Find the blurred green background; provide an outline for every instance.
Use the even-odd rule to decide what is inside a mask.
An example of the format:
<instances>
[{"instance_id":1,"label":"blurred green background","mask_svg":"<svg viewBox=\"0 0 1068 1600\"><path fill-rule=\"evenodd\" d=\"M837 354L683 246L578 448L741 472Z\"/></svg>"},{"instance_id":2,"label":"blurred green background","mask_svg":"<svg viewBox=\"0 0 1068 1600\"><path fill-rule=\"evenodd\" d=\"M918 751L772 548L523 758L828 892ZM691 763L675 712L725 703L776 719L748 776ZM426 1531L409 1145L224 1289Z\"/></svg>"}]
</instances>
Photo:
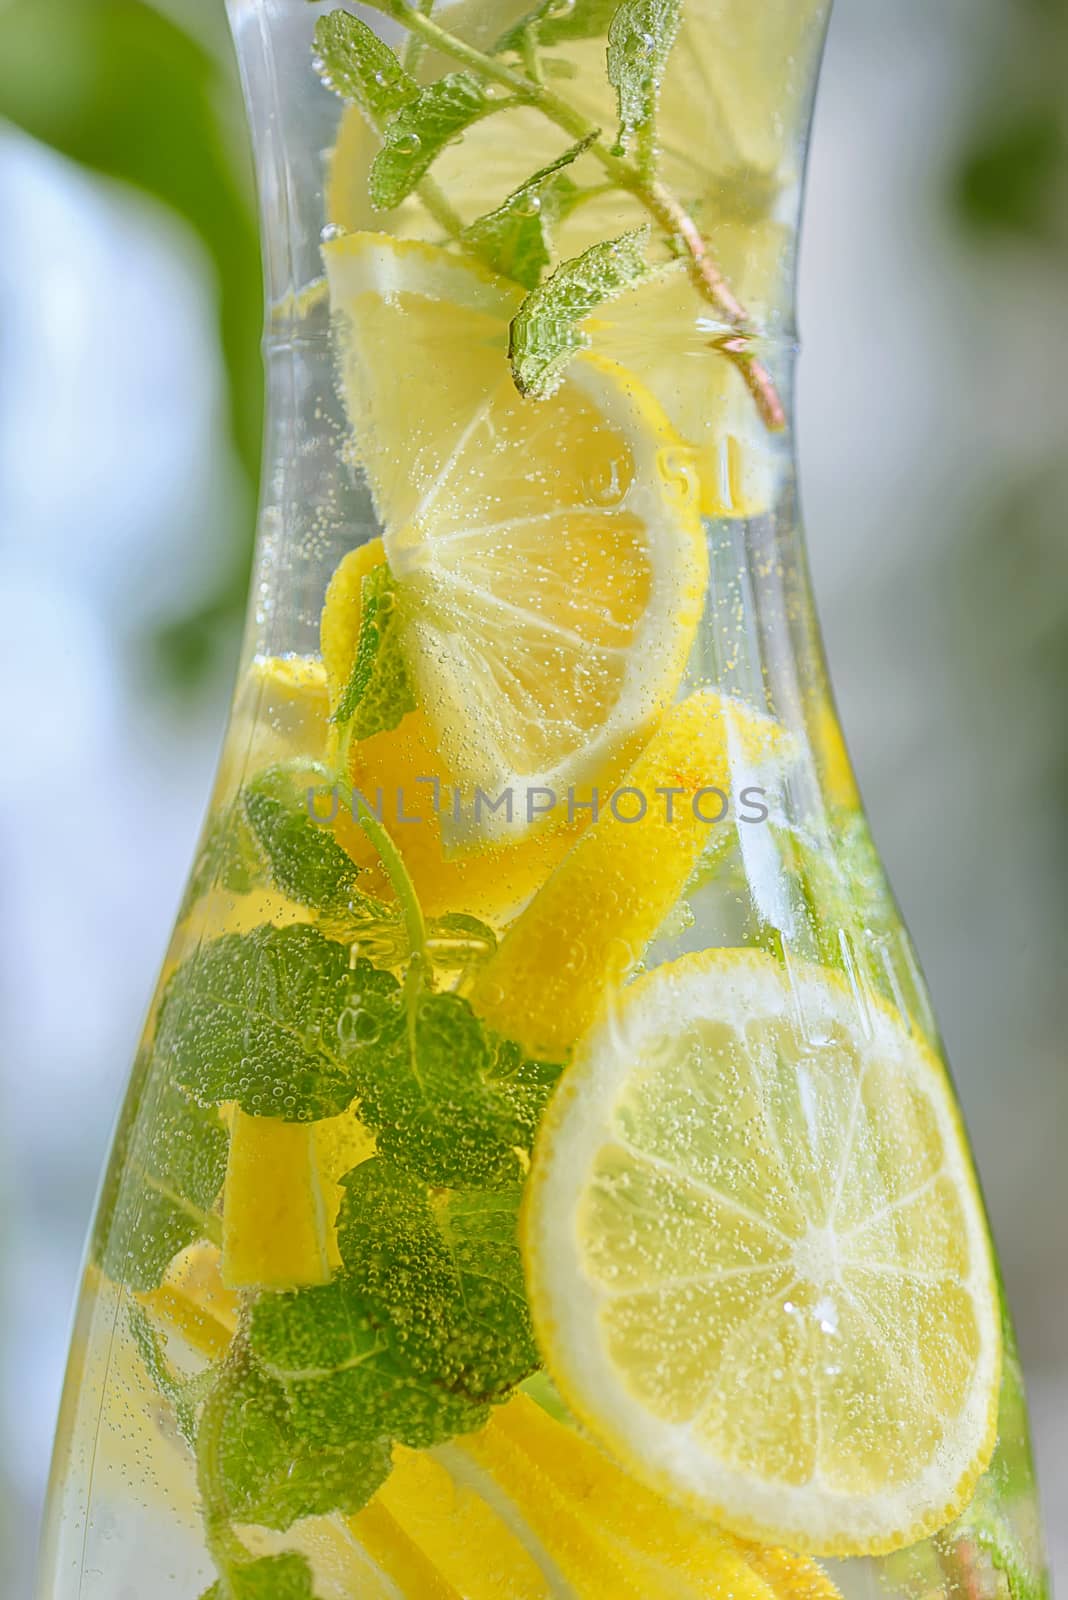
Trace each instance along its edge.
<instances>
[{"instance_id":1,"label":"blurred green background","mask_svg":"<svg viewBox=\"0 0 1068 1600\"><path fill-rule=\"evenodd\" d=\"M6 1225L0 1237L0 1451L3 1593L26 1593L82 1240L109 1128L205 802L234 665L251 549L261 429L260 278L249 157L220 0L0 0L0 565L6 602L0 640L7 780L0 795L0 1170ZM1068 550L1063 509L1068 485L1068 0L837 0L813 146L801 290L803 475L816 586L845 724L878 836L928 971L966 1105L1019 1323L1050 1512L1068 1491L1068 1079L1064 1058L1068 865ZM1053 1526L1054 1556L1068 1570L1064 1531Z\"/></svg>"}]
</instances>

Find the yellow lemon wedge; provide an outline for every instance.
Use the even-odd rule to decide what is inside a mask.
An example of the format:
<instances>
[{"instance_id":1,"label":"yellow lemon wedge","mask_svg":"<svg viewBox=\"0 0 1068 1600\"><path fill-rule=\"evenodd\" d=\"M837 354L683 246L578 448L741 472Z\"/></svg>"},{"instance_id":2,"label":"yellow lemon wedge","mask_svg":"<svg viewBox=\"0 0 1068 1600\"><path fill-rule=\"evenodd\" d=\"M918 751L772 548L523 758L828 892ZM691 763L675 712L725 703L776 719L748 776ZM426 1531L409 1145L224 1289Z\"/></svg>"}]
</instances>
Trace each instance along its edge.
<instances>
[{"instance_id":1,"label":"yellow lemon wedge","mask_svg":"<svg viewBox=\"0 0 1068 1600\"><path fill-rule=\"evenodd\" d=\"M633 753L678 689L703 605L708 566L695 479L680 466L680 441L653 399L626 370L599 358L579 356L552 398L534 402L517 394L507 360L508 327L522 292L439 248L378 235L354 234L324 246L331 300L342 327L342 379L357 450L383 524L384 550L396 583L403 643L418 699L449 772L467 797L512 795L512 820L486 808L480 832L520 835L535 821L529 796L580 786Z\"/></svg>"},{"instance_id":2,"label":"yellow lemon wedge","mask_svg":"<svg viewBox=\"0 0 1068 1600\"><path fill-rule=\"evenodd\" d=\"M175 1333L195 1353L215 1361L224 1356L237 1325L239 1306L236 1294L224 1284L220 1268L220 1252L217 1246L201 1241L186 1248L170 1263L160 1286L135 1296L138 1303L156 1319L168 1334Z\"/></svg>"},{"instance_id":3,"label":"yellow lemon wedge","mask_svg":"<svg viewBox=\"0 0 1068 1600\"><path fill-rule=\"evenodd\" d=\"M327 681L331 709L335 708L350 676L358 645L362 614L363 580L386 559L381 539L376 538L349 551L335 569L327 589L320 621L320 648Z\"/></svg>"},{"instance_id":4,"label":"yellow lemon wedge","mask_svg":"<svg viewBox=\"0 0 1068 1600\"><path fill-rule=\"evenodd\" d=\"M516 1506L535 1505L534 1517L550 1550L566 1541L566 1517L578 1515L579 1529L571 1534L574 1549L593 1543L620 1565L643 1600L662 1594L681 1600L838 1600L838 1589L817 1564L807 1557L742 1541L645 1488L588 1439L520 1393L498 1411L484 1431L460 1442L456 1450L478 1460L499 1490L514 1489ZM525 1498L519 1491L525 1477L534 1488Z\"/></svg>"},{"instance_id":5,"label":"yellow lemon wedge","mask_svg":"<svg viewBox=\"0 0 1068 1600\"><path fill-rule=\"evenodd\" d=\"M581 1044L538 1133L523 1214L523 1248L533 1320L550 1373L574 1414L642 1481L695 1507L741 1536L817 1554L873 1554L908 1545L948 1522L965 1504L990 1457L995 1437L1000 1364L999 1299L983 1209L948 1079L939 1060L874 997L863 1009L839 978L819 968L785 969L758 951L718 950L684 957L639 979Z\"/></svg>"},{"instance_id":6,"label":"yellow lemon wedge","mask_svg":"<svg viewBox=\"0 0 1068 1600\"><path fill-rule=\"evenodd\" d=\"M840 1600L834 1584L810 1558L742 1542L645 1489L574 1428L552 1417L525 1394L517 1394L481 1430L425 1452L395 1446L392 1472L367 1510L343 1522L352 1541L381 1568L412 1585L403 1592L417 1595L445 1592L474 1600L548 1600L564 1592L582 1600L774 1600Z\"/></svg>"},{"instance_id":7,"label":"yellow lemon wedge","mask_svg":"<svg viewBox=\"0 0 1068 1600\"><path fill-rule=\"evenodd\" d=\"M473 1005L498 1029L521 1042L533 1054L560 1060L614 997L677 902L706 847L721 829L711 819L720 815L731 786L732 763L770 757L785 745L785 735L779 724L711 691L700 691L673 705L614 796L598 796L601 812L506 934L498 951L482 971L472 994Z\"/></svg>"},{"instance_id":8,"label":"yellow lemon wedge","mask_svg":"<svg viewBox=\"0 0 1068 1600\"><path fill-rule=\"evenodd\" d=\"M373 1138L352 1112L312 1123L288 1122L279 1118L251 1116L235 1106L232 1117L223 1206L221 1277L227 1288L285 1289L326 1283L340 1262L334 1227L342 1196L338 1178L375 1152Z\"/></svg>"}]
</instances>

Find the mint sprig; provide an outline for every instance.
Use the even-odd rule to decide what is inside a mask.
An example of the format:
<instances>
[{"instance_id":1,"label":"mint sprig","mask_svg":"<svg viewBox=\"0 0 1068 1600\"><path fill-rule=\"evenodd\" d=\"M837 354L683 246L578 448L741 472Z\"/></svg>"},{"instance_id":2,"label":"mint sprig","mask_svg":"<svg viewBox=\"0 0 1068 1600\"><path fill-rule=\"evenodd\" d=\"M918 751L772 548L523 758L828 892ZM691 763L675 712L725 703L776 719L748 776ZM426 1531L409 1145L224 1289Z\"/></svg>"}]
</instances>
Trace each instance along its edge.
<instances>
[{"instance_id":1,"label":"mint sprig","mask_svg":"<svg viewBox=\"0 0 1068 1600\"><path fill-rule=\"evenodd\" d=\"M488 1405L452 1389L425 1369L414 1368L394 1330L374 1317L359 1284L346 1277L320 1287L261 1297L253 1310L250 1338L257 1360L286 1390L293 1438L319 1448L349 1448L390 1438L414 1448L429 1448L459 1433L479 1428L489 1417Z\"/></svg>"},{"instance_id":2,"label":"mint sprig","mask_svg":"<svg viewBox=\"0 0 1068 1600\"><path fill-rule=\"evenodd\" d=\"M645 254L650 229L644 227L590 247L580 255L563 263L546 282L527 296L512 323L509 353L516 385L522 395L545 399L560 387L572 358L593 343L582 323L594 309L651 275Z\"/></svg>"},{"instance_id":3,"label":"mint sprig","mask_svg":"<svg viewBox=\"0 0 1068 1600\"><path fill-rule=\"evenodd\" d=\"M225 1177L227 1134L216 1108L201 1108L174 1082L157 1089L156 1058L146 1050L136 1063L109 1170L109 1179L99 1205L92 1252L108 1275L137 1293L157 1288L172 1258L196 1240L221 1238L220 1219L213 1209ZM159 1095L150 1124L135 1116L145 1097Z\"/></svg>"},{"instance_id":4,"label":"mint sprig","mask_svg":"<svg viewBox=\"0 0 1068 1600\"><path fill-rule=\"evenodd\" d=\"M542 3L504 34L488 54L451 32L425 10L401 0L369 0L375 7L408 31L413 43L445 56L461 68L430 84L384 119L364 111L384 145L372 166L369 187L372 204L386 210L419 188L422 200L448 236L503 271L496 235L470 237L458 213L436 186L428 190L430 168L447 144L484 116L512 105L533 107L573 141L583 142L612 187L632 197L644 208L666 244L686 262L694 285L722 321L727 334L715 346L738 369L769 431L785 427L785 412L770 374L756 355L749 317L719 269L709 242L682 201L667 185L660 170L655 123L660 91L680 22L681 0L626 0L611 6L598 0L577 0L567 15L552 16L550 7ZM620 136L615 146L606 143L588 118L549 84L541 50L547 44L607 34L606 65L620 105ZM367 98L359 86L360 59L349 61L350 43L344 28L328 29L329 16L316 29L316 61L325 81L345 95L345 81L358 80L349 98L361 105ZM560 348L544 354L558 374L582 347L565 321ZM535 259L528 249L516 254L529 281ZM512 367L518 388L535 398L552 390L522 389L522 371ZM519 58L516 67L501 59L510 54Z\"/></svg>"},{"instance_id":5,"label":"mint sprig","mask_svg":"<svg viewBox=\"0 0 1068 1600\"><path fill-rule=\"evenodd\" d=\"M320 71L326 84L346 99L358 105L364 113L376 121L389 117L419 96L419 86L395 54L365 22L350 13L338 10L320 19L315 32Z\"/></svg>"},{"instance_id":6,"label":"mint sprig","mask_svg":"<svg viewBox=\"0 0 1068 1600\"><path fill-rule=\"evenodd\" d=\"M359 868L330 832L315 821L308 808L308 775L283 766L274 766L257 775L241 792L241 801L248 830L257 845L271 882L292 901L320 912L326 919L365 923L387 917L386 908L358 888Z\"/></svg>"},{"instance_id":7,"label":"mint sprig","mask_svg":"<svg viewBox=\"0 0 1068 1600\"><path fill-rule=\"evenodd\" d=\"M148 1140L132 1110L120 1138L123 1179L103 1209L98 1259L115 1278L138 1288L156 1287L177 1251L198 1238L221 1242L216 1205L225 1175L227 1138L220 1108L231 1101L260 1116L316 1121L356 1103L379 1151L347 1175L337 1228L342 1271L323 1287L245 1296L240 1327L223 1360L188 1377L168 1363L164 1339L140 1307L130 1315L131 1331L147 1374L195 1453L206 1541L219 1573L210 1600L314 1599L310 1566L297 1554L255 1559L235 1530L245 1523L282 1532L303 1518L358 1511L372 1497L390 1469L392 1443L425 1448L476 1428L537 1366L516 1239L520 1184L538 1118L559 1073L486 1028L463 997L435 987L439 974L463 975L495 948L494 931L462 912L426 921L402 859L382 826L358 799L347 794L393 885L398 906L375 913L393 935L388 958L404 976L356 954L351 929L335 938L311 923L262 927L209 940L172 975L161 1002L153 1041L134 1071L133 1107L162 1075L165 1085ZM244 785L235 812L260 860L258 876L326 922L361 899L353 862L301 812L306 778L328 774L313 766L268 768Z\"/></svg>"},{"instance_id":8,"label":"mint sprig","mask_svg":"<svg viewBox=\"0 0 1068 1600\"><path fill-rule=\"evenodd\" d=\"M661 86L671 52L678 34L681 18L681 0L622 0L613 14L609 28L606 57L608 79L617 92L620 122L617 149L620 154L627 152L638 143L640 164L644 171L650 172L655 164L655 124Z\"/></svg>"},{"instance_id":9,"label":"mint sprig","mask_svg":"<svg viewBox=\"0 0 1068 1600\"><path fill-rule=\"evenodd\" d=\"M477 78L465 73L451 73L422 89L416 98L403 104L386 124L383 146L373 161L369 177L369 197L376 210L391 210L414 192L442 151L476 122L504 108L506 101L491 98Z\"/></svg>"},{"instance_id":10,"label":"mint sprig","mask_svg":"<svg viewBox=\"0 0 1068 1600\"><path fill-rule=\"evenodd\" d=\"M536 289L550 262L552 235L557 223L579 200L581 192L566 170L590 147L591 136L574 144L553 162L536 172L508 196L500 206L478 218L463 231L463 241L473 246L495 271L528 289Z\"/></svg>"},{"instance_id":11,"label":"mint sprig","mask_svg":"<svg viewBox=\"0 0 1068 1600\"><path fill-rule=\"evenodd\" d=\"M175 1098L199 1119L204 1108L236 1100L248 1113L294 1121L334 1116L359 1099L363 1119L379 1138L380 1147L431 1184L491 1187L518 1177L519 1151L527 1148L558 1069L525 1061L516 1046L491 1034L463 997L428 990L418 967L405 983L361 957L353 963L349 946L306 924L278 928L267 924L246 935L227 935L208 944L173 976L165 997L157 1045L181 1087L199 1103L196 1107L176 1088Z\"/></svg>"}]
</instances>

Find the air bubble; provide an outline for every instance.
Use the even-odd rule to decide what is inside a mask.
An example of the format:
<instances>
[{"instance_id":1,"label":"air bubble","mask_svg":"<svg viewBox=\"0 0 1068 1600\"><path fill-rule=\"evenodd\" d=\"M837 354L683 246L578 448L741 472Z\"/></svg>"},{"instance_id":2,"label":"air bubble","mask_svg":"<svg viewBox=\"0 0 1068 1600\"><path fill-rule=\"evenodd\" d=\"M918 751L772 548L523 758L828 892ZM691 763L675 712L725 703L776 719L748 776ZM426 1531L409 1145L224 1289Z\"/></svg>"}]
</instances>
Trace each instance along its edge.
<instances>
[{"instance_id":1,"label":"air bubble","mask_svg":"<svg viewBox=\"0 0 1068 1600\"><path fill-rule=\"evenodd\" d=\"M400 153L407 155L415 154L420 148L422 142L420 136L414 132L401 132L389 140L390 147Z\"/></svg>"},{"instance_id":2,"label":"air bubble","mask_svg":"<svg viewBox=\"0 0 1068 1600\"><path fill-rule=\"evenodd\" d=\"M325 244L339 239L344 236L344 230L340 225L331 223L323 226L320 232L320 242Z\"/></svg>"},{"instance_id":3,"label":"air bubble","mask_svg":"<svg viewBox=\"0 0 1068 1600\"><path fill-rule=\"evenodd\" d=\"M590 482L590 496L600 507L611 507L619 505L625 497L626 487L624 480L624 463L617 458L612 458Z\"/></svg>"}]
</instances>

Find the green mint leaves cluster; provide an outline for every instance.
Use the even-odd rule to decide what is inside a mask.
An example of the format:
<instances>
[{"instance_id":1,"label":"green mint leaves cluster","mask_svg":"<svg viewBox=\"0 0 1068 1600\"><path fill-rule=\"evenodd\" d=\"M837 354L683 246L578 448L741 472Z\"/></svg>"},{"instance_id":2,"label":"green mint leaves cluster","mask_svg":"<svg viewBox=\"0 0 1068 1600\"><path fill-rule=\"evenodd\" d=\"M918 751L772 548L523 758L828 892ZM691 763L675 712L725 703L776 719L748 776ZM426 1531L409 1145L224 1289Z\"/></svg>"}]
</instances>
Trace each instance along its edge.
<instances>
[{"instance_id":1,"label":"green mint leaves cluster","mask_svg":"<svg viewBox=\"0 0 1068 1600\"><path fill-rule=\"evenodd\" d=\"M599 306L654 273L647 252L654 230L675 255L687 261L696 286L736 336L723 351L738 366L769 428L783 426L782 408L769 378L749 348L745 313L723 280L684 202L671 193L658 170L657 123L662 86L681 22L683 0L544 0L484 52L447 30L428 8L415 8L402 0L371 0L373 6L409 32L403 60L360 18L338 9L321 18L315 30L315 63L326 85L359 108L382 144L369 169L368 192L372 207L386 214L417 194L446 237L528 292L511 327L509 353L515 383L521 394L539 400L555 392L571 359L591 342L582 322ZM574 141L554 162L536 171L489 212L465 223L432 176L439 156L478 122L516 107L533 107ZM636 199L650 218L648 226L598 243L552 267L556 229L576 207L609 188ZM613 136L594 125L551 85L573 76L572 62L543 52L574 40L605 39L605 74L616 96L618 124ZM423 84L410 69L428 47L459 68ZM596 167L598 182L579 182L578 174Z\"/></svg>"},{"instance_id":2,"label":"green mint leaves cluster","mask_svg":"<svg viewBox=\"0 0 1068 1600\"><path fill-rule=\"evenodd\" d=\"M296 1553L255 1560L233 1531L249 1523L282 1533L304 1517L359 1511L389 1474L393 1445L426 1447L477 1427L537 1366L516 1235L521 1186L536 1126L560 1069L530 1059L486 1026L453 985L494 952L494 932L463 912L424 921L401 861L372 817L367 828L397 895L388 905L362 891L359 867L313 816L310 790L328 774L313 764L270 767L253 777L207 831L191 894L267 892L308 919L208 938L172 974L159 1003L152 1040L139 1059L97 1228L95 1256L105 1273L138 1294L158 1288L175 1256L200 1239L220 1244L228 1148L226 1108L236 1103L249 1115L310 1123L356 1108L378 1151L347 1174L337 1231L342 1268L326 1286L244 1294L240 1326L224 1359L191 1376L170 1364L164 1335L141 1306L131 1308L130 1327L145 1370L195 1457L207 1539L220 1575L203 1600L314 1600L310 1568ZM357 655L347 713L358 718L372 682L389 677L389 605L369 606L365 590L364 633L376 631L368 674Z\"/></svg>"}]
</instances>

